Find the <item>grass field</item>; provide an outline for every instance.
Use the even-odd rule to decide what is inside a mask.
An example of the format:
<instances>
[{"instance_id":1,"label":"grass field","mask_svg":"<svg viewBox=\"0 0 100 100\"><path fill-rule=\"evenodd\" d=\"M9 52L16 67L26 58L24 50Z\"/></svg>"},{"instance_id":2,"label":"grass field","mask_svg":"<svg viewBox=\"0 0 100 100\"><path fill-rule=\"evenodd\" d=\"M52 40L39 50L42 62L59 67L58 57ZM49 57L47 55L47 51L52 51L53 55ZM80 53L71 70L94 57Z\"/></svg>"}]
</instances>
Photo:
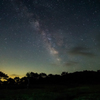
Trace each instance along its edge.
<instances>
[{"instance_id":1,"label":"grass field","mask_svg":"<svg viewBox=\"0 0 100 100\"><path fill-rule=\"evenodd\" d=\"M86 85L82 86L73 87L61 86L45 86L41 88L33 89L24 89L10 90L4 89L6 90L0 90L0 100L100 100L100 85Z\"/></svg>"}]
</instances>

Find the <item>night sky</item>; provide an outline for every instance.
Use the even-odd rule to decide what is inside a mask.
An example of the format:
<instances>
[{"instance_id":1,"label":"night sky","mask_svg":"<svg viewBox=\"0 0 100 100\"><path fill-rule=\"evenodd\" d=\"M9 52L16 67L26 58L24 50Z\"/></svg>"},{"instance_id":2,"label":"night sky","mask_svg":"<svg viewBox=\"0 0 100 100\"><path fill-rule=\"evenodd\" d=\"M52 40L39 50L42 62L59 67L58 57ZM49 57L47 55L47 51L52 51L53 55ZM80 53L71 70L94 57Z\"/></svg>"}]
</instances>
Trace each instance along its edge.
<instances>
[{"instance_id":1,"label":"night sky","mask_svg":"<svg viewBox=\"0 0 100 100\"><path fill-rule=\"evenodd\" d=\"M95 71L100 69L100 0L0 0L0 70L12 77L15 76L23 76L28 72L35 72L39 73L43 72L47 74L61 74L62 71L70 72L86 70L95 70Z\"/></svg>"}]
</instances>

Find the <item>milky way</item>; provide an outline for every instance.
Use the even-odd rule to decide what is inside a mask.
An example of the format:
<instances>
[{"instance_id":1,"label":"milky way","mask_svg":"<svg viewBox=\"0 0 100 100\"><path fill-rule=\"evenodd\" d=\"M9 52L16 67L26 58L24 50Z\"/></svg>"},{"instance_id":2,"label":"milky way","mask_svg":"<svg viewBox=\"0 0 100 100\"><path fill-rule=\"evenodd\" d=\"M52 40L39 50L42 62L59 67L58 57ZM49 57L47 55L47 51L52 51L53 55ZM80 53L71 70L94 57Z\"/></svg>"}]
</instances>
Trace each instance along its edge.
<instances>
[{"instance_id":1,"label":"milky way","mask_svg":"<svg viewBox=\"0 0 100 100\"><path fill-rule=\"evenodd\" d=\"M59 60L61 60L59 56L59 52L54 48L52 41L51 33L48 33L50 32L46 29L42 29L39 22L38 16L36 17L35 18L33 17L37 15L33 12L33 13L28 11L28 9L22 2L22 1L11 0L11 1L13 5L16 10L16 12L20 13L18 14L23 14L21 15L27 18L28 18L30 24L35 31L36 29L36 35L37 33L41 35L44 43L43 45L45 45L45 47L48 51L52 57L55 63L56 62L57 63L61 61Z\"/></svg>"}]
</instances>

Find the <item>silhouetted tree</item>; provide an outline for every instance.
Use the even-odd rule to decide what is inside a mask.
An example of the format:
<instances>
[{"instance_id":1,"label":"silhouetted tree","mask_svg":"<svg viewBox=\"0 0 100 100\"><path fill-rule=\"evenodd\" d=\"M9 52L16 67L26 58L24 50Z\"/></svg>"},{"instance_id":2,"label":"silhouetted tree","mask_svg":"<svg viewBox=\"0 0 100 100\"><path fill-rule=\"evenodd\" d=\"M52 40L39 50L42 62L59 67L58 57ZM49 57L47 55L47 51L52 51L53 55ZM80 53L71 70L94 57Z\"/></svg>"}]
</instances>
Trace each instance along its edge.
<instances>
[{"instance_id":1,"label":"silhouetted tree","mask_svg":"<svg viewBox=\"0 0 100 100\"><path fill-rule=\"evenodd\" d=\"M53 74L49 74L48 77L53 77Z\"/></svg>"},{"instance_id":2,"label":"silhouetted tree","mask_svg":"<svg viewBox=\"0 0 100 100\"><path fill-rule=\"evenodd\" d=\"M20 80L20 84L21 88L26 88L27 84L27 77L22 77Z\"/></svg>"},{"instance_id":3,"label":"silhouetted tree","mask_svg":"<svg viewBox=\"0 0 100 100\"><path fill-rule=\"evenodd\" d=\"M28 83L27 81L27 88L32 87L33 87L34 84L38 84L39 83L38 79L39 81L39 74L37 73L31 72L27 72L29 73L26 73Z\"/></svg>"},{"instance_id":4,"label":"silhouetted tree","mask_svg":"<svg viewBox=\"0 0 100 100\"><path fill-rule=\"evenodd\" d=\"M68 72L62 72L61 75L62 76L68 75Z\"/></svg>"},{"instance_id":5,"label":"silhouetted tree","mask_svg":"<svg viewBox=\"0 0 100 100\"><path fill-rule=\"evenodd\" d=\"M26 74L27 80L28 81L27 84L27 88L29 88L30 80L31 75L32 76L31 72L27 72Z\"/></svg>"},{"instance_id":6,"label":"silhouetted tree","mask_svg":"<svg viewBox=\"0 0 100 100\"><path fill-rule=\"evenodd\" d=\"M20 78L19 77L15 77L14 79L16 84L18 85L20 82Z\"/></svg>"},{"instance_id":7,"label":"silhouetted tree","mask_svg":"<svg viewBox=\"0 0 100 100\"><path fill-rule=\"evenodd\" d=\"M0 81L2 78L7 80L8 76L8 75L0 71Z\"/></svg>"},{"instance_id":8,"label":"silhouetted tree","mask_svg":"<svg viewBox=\"0 0 100 100\"><path fill-rule=\"evenodd\" d=\"M1 87L7 89L8 87L8 82L7 81L3 81L2 84L3 87Z\"/></svg>"},{"instance_id":9,"label":"silhouetted tree","mask_svg":"<svg viewBox=\"0 0 100 100\"><path fill-rule=\"evenodd\" d=\"M8 88L14 88L15 87L15 83L14 79L10 78L7 79Z\"/></svg>"},{"instance_id":10,"label":"silhouetted tree","mask_svg":"<svg viewBox=\"0 0 100 100\"><path fill-rule=\"evenodd\" d=\"M39 77L44 78L48 77L47 76L45 73L41 73L40 72Z\"/></svg>"},{"instance_id":11,"label":"silhouetted tree","mask_svg":"<svg viewBox=\"0 0 100 100\"><path fill-rule=\"evenodd\" d=\"M8 84L14 85L13 84L15 83L14 79L10 78L7 80Z\"/></svg>"},{"instance_id":12,"label":"silhouetted tree","mask_svg":"<svg viewBox=\"0 0 100 100\"><path fill-rule=\"evenodd\" d=\"M100 70L97 70L98 73L100 73Z\"/></svg>"},{"instance_id":13,"label":"silhouetted tree","mask_svg":"<svg viewBox=\"0 0 100 100\"><path fill-rule=\"evenodd\" d=\"M39 77L39 74L37 73L31 72L29 73L31 78L36 79L40 78Z\"/></svg>"}]
</instances>

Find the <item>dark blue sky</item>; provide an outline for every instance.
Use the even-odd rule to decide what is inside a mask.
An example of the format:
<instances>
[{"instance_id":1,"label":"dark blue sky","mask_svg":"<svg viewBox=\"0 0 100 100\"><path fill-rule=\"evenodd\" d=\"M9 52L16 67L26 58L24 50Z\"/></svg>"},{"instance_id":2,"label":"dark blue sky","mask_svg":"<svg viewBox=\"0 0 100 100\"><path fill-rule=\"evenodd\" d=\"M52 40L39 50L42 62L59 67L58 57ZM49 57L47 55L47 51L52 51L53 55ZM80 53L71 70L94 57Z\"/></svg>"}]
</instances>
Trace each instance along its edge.
<instances>
[{"instance_id":1,"label":"dark blue sky","mask_svg":"<svg viewBox=\"0 0 100 100\"><path fill-rule=\"evenodd\" d=\"M100 14L100 0L0 0L0 70L6 73L11 76L22 76L26 74L24 73L31 71L39 73L42 72L49 74L50 73L55 74L59 74L63 71L71 72L75 71L86 70L96 70L100 69Z\"/></svg>"}]
</instances>

